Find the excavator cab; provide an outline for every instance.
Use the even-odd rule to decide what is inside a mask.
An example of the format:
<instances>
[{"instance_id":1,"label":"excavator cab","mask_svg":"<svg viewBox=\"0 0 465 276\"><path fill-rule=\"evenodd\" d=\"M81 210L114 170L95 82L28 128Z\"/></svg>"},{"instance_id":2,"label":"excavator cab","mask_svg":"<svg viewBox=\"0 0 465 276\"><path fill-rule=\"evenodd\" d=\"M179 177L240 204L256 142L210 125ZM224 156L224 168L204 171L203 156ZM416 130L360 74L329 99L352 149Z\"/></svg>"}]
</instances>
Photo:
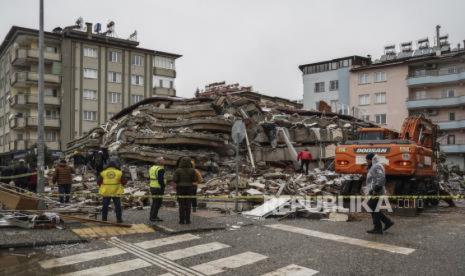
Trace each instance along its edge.
<instances>
[{"instance_id":1,"label":"excavator cab","mask_svg":"<svg viewBox=\"0 0 465 276\"><path fill-rule=\"evenodd\" d=\"M369 141L374 141L387 140L398 139L399 135L398 133L392 130L385 128L361 128L359 129L358 130L358 140Z\"/></svg>"}]
</instances>

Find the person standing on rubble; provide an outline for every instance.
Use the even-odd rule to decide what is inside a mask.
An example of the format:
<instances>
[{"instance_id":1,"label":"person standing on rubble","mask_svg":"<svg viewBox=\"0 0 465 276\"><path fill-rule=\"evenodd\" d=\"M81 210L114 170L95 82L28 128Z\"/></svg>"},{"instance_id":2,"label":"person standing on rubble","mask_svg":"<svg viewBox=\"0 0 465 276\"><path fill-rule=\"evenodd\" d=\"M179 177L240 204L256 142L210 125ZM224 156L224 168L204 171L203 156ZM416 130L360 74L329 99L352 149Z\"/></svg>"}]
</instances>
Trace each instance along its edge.
<instances>
[{"instance_id":1,"label":"person standing on rubble","mask_svg":"<svg viewBox=\"0 0 465 276\"><path fill-rule=\"evenodd\" d=\"M119 167L113 162L109 162L105 169L102 171L98 177L97 182L99 186L99 193L102 197L102 221L107 221L108 211L109 205L111 200L113 200L117 222L118 223L123 223L122 214L121 197L124 193L124 189L123 187L126 183L126 179L123 174Z\"/></svg>"},{"instance_id":2,"label":"person standing on rubble","mask_svg":"<svg viewBox=\"0 0 465 276\"><path fill-rule=\"evenodd\" d=\"M301 162L301 165L300 170L303 174L304 170L304 166L306 175L308 175L308 170L310 161L312 160L312 156L308 149L303 149L305 150L300 151L297 156L297 160Z\"/></svg>"},{"instance_id":3,"label":"person standing on rubble","mask_svg":"<svg viewBox=\"0 0 465 276\"><path fill-rule=\"evenodd\" d=\"M58 185L59 195L59 199L60 203L68 203L70 198L69 195L71 192L72 180L72 176L75 172L74 168L70 167L67 163L65 159L61 159L59 163L55 168L55 172L53 178L53 183L54 183Z\"/></svg>"},{"instance_id":4,"label":"person standing on rubble","mask_svg":"<svg viewBox=\"0 0 465 276\"><path fill-rule=\"evenodd\" d=\"M197 194L198 184L203 183L203 178L199 170L195 168L195 160L191 160L192 167L195 171L195 180L193 184L192 193L193 196L192 201L192 211L195 212L197 211Z\"/></svg>"},{"instance_id":5,"label":"person standing on rubble","mask_svg":"<svg viewBox=\"0 0 465 276\"><path fill-rule=\"evenodd\" d=\"M85 174L86 160L84 156L79 151L75 151L73 155L73 161L74 167L77 173L80 174Z\"/></svg>"},{"instance_id":6,"label":"person standing on rubble","mask_svg":"<svg viewBox=\"0 0 465 276\"><path fill-rule=\"evenodd\" d=\"M164 221L158 217L158 213L160 208L162 204L165 187L165 182L164 178L165 170L164 166L162 164L164 161L163 157L160 157L155 160L155 164L149 168L150 185L150 192L152 196L152 202L150 212L150 221L155 222Z\"/></svg>"},{"instance_id":7,"label":"person standing on rubble","mask_svg":"<svg viewBox=\"0 0 465 276\"><path fill-rule=\"evenodd\" d=\"M104 167L105 163L105 158L104 154L102 150L100 150L94 154L93 159L93 166L96 171L96 177L98 178Z\"/></svg>"},{"instance_id":8,"label":"person standing on rubble","mask_svg":"<svg viewBox=\"0 0 465 276\"><path fill-rule=\"evenodd\" d=\"M192 201L192 194L194 183L196 178L195 171L192 167L191 160L189 157L182 157L179 161L179 166L175 171L173 176L173 180L176 184L176 190L178 198L179 210L179 224L190 224L191 222L190 217Z\"/></svg>"},{"instance_id":9,"label":"person standing on rubble","mask_svg":"<svg viewBox=\"0 0 465 276\"><path fill-rule=\"evenodd\" d=\"M373 153L366 154L366 158L368 170L366 181L366 183L368 190L368 194L371 196L368 202L368 206L369 206L371 210L371 214L374 227L372 230L368 230L367 233L374 234L383 234L383 231L385 231L394 225L394 222L383 213L379 210L377 210L378 202L381 196L385 195L385 182L386 184L385 170L383 165L380 161L378 156ZM384 224L384 230L382 225L382 221Z\"/></svg>"}]
</instances>

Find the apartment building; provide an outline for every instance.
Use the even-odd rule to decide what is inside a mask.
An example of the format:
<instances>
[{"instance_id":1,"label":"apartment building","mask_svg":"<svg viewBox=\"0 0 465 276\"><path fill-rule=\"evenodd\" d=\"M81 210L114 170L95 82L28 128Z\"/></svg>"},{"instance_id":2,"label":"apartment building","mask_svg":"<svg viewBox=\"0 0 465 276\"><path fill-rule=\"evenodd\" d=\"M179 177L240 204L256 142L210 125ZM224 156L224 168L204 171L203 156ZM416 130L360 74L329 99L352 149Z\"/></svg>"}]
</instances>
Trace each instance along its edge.
<instances>
[{"instance_id":1,"label":"apartment building","mask_svg":"<svg viewBox=\"0 0 465 276\"><path fill-rule=\"evenodd\" d=\"M331 106L333 112L345 114L349 114L349 103L350 99L349 94L349 83L350 69L359 66L364 66L371 63L371 57L352 56L302 65L298 66L303 75L303 85L304 89L303 102L305 109L316 109L320 101L324 101Z\"/></svg>"},{"instance_id":2,"label":"apartment building","mask_svg":"<svg viewBox=\"0 0 465 276\"><path fill-rule=\"evenodd\" d=\"M55 29L51 32L45 32L45 135L47 147L54 152L60 152L69 141L104 123L123 108L154 95L176 96L175 83L176 74L175 61L181 55L141 48L134 38L122 39L112 35L113 26L109 26L105 33L100 32L100 26L93 31L92 23L86 23L85 27L78 25ZM13 26L0 46L0 159L4 162L12 158L24 156L26 151L36 143L37 137L38 66L38 30Z\"/></svg>"}]
</instances>

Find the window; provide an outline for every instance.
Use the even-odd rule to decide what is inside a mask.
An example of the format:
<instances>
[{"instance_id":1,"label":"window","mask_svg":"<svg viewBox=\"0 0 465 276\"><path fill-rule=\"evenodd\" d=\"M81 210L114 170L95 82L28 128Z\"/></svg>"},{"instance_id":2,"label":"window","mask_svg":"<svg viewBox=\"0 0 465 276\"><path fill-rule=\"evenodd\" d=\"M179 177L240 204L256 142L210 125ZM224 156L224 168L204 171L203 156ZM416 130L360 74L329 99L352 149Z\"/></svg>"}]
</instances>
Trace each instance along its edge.
<instances>
[{"instance_id":1,"label":"window","mask_svg":"<svg viewBox=\"0 0 465 276\"><path fill-rule=\"evenodd\" d=\"M132 101L132 105L133 104L140 102L142 99L143 101L143 96L141 95L132 95L131 97Z\"/></svg>"},{"instance_id":2,"label":"window","mask_svg":"<svg viewBox=\"0 0 465 276\"><path fill-rule=\"evenodd\" d=\"M49 53L57 53L58 51L57 47L50 46L46 46L48 47L45 47L45 51Z\"/></svg>"},{"instance_id":3,"label":"window","mask_svg":"<svg viewBox=\"0 0 465 276\"><path fill-rule=\"evenodd\" d=\"M361 115L361 119L365 121L369 121L370 119L369 115Z\"/></svg>"},{"instance_id":4,"label":"window","mask_svg":"<svg viewBox=\"0 0 465 276\"><path fill-rule=\"evenodd\" d=\"M163 81L161 78L159 81L159 87L162 88L163 88Z\"/></svg>"},{"instance_id":5,"label":"window","mask_svg":"<svg viewBox=\"0 0 465 276\"><path fill-rule=\"evenodd\" d=\"M445 90L441 91L441 97L444 98L450 98L455 97L455 91L453 90Z\"/></svg>"},{"instance_id":6,"label":"window","mask_svg":"<svg viewBox=\"0 0 465 276\"><path fill-rule=\"evenodd\" d=\"M369 105L370 103L370 95L366 94L362 95L359 95L359 105Z\"/></svg>"},{"instance_id":7,"label":"window","mask_svg":"<svg viewBox=\"0 0 465 276\"><path fill-rule=\"evenodd\" d=\"M379 93L375 93L375 104L385 104L386 102L386 94L385 92L381 92Z\"/></svg>"},{"instance_id":8,"label":"window","mask_svg":"<svg viewBox=\"0 0 465 276\"><path fill-rule=\"evenodd\" d=\"M349 60L343 60L342 63L342 67L349 67Z\"/></svg>"},{"instance_id":9,"label":"window","mask_svg":"<svg viewBox=\"0 0 465 276\"><path fill-rule=\"evenodd\" d=\"M414 78L415 77L424 76L426 75L426 70L424 69L415 69L413 73Z\"/></svg>"},{"instance_id":10,"label":"window","mask_svg":"<svg viewBox=\"0 0 465 276\"><path fill-rule=\"evenodd\" d=\"M448 68L448 73L450 74L454 74L458 73L458 71L457 67L452 67Z\"/></svg>"},{"instance_id":11,"label":"window","mask_svg":"<svg viewBox=\"0 0 465 276\"><path fill-rule=\"evenodd\" d=\"M375 75L375 82L382 82L386 81L386 72L376 72Z\"/></svg>"},{"instance_id":12,"label":"window","mask_svg":"<svg viewBox=\"0 0 465 276\"><path fill-rule=\"evenodd\" d=\"M121 52L115 51L109 51L109 61L115 63L120 63L121 61L121 54L122 56Z\"/></svg>"},{"instance_id":13,"label":"window","mask_svg":"<svg viewBox=\"0 0 465 276\"><path fill-rule=\"evenodd\" d=\"M45 140L48 142L56 142L57 140L57 132L55 131L45 131Z\"/></svg>"},{"instance_id":14,"label":"window","mask_svg":"<svg viewBox=\"0 0 465 276\"><path fill-rule=\"evenodd\" d=\"M449 112L449 119L450 121L454 121L455 119L455 112L451 112L450 114Z\"/></svg>"},{"instance_id":15,"label":"window","mask_svg":"<svg viewBox=\"0 0 465 276\"><path fill-rule=\"evenodd\" d=\"M331 69L334 70L338 69L338 62L332 62L331 65Z\"/></svg>"},{"instance_id":16,"label":"window","mask_svg":"<svg viewBox=\"0 0 465 276\"><path fill-rule=\"evenodd\" d=\"M87 57L93 58L97 58L97 50L96 48L84 47L84 56Z\"/></svg>"},{"instance_id":17,"label":"window","mask_svg":"<svg viewBox=\"0 0 465 276\"><path fill-rule=\"evenodd\" d=\"M93 79L97 79L98 76L97 71L96 69L84 68L84 78Z\"/></svg>"},{"instance_id":18,"label":"window","mask_svg":"<svg viewBox=\"0 0 465 276\"><path fill-rule=\"evenodd\" d=\"M132 75L131 77L131 81L132 85L136 85L143 86L144 84L144 77L140 75Z\"/></svg>"},{"instance_id":19,"label":"window","mask_svg":"<svg viewBox=\"0 0 465 276\"><path fill-rule=\"evenodd\" d=\"M315 92L324 92L325 90L325 83L323 82L319 82L315 83L314 93Z\"/></svg>"},{"instance_id":20,"label":"window","mask_svg":"<svg viewBox=\"0 0 465 276\"><path fill-rule=\"evenodd\" d=\"M330 86L329 90L332 91L338 90L338 80L332 80L334 81L330 81Z\"/></svg>"},{"instance_id":21,"label":"window","mask_svg":"<svg viewBox=\"0 0 465 276\"><path fill-rule=\"evenodd\" d=\"M369 74L365 73L364 74L360 74L359 77L359 84L365 84L369 83Z\"/></svg>"},{"instance_id":22,"label":"window","mask_svg":"<svg viewBox=\"0 0 465 276\"><path fill-rule=\"evenodd\" d=\"M50 97L56 97L58 96L58 92L57 89L47 88L44 91L44 95Z\"/></svg>"},{"instance_id":23,"label":"window","mask_svg":"<svg viewBox=\"0 0 465 276\"><path fill-rule=\"evenodd\" d=\"M132 58L132 65L139 66L143 66L143 57L140 55L133 55Z\"/></svg>"},{"instance_id":24,"label":"window","mask_svg":"<svg viewBox=\"0 0 465 276\"><path fill-rule=\"evenodd\" d=\"M447 144L455 144L455 135L448 135L447 140Z\"/></svg>"},{"instance_id":25,"label":"window","mask_svg":"<svg viewBox=\"0 0 465 276\"><path fill-rule=\"evenodd\" d=\"M174 81L171 80L170 83L170 89L174 89Z\"/></svg>"},{"instance_id":26,"label":"window","mask_svg":"<svg viewBox=\"0 0 465 276\"><path fill-rule=\"evenodd\" d=\"M386 114L376 114L375 117L375 122L378 124L386 124Z\"/></svg>"},{"instance_id":27,"label":"window","mask_svg":"<svg viewBox=\"0 0 465 276\"><path fill-rule=\"evenodd\" d=\"M415 100L426 99L426 91L415 91L414 98Z\"/></svg>"},{"instance_id":28,"label":"window","mask_svg":"<svg viewBox=\"0 0 465 276\"><path fill-rule=\"evenodd\" d=\"M110 103L121 103L122 95L121 93L115 92L110 92L109 95L109 99Z\"/></svg>"},{"instance_id":29,"label":"window","mask_svg":"<svg viewBox=\"0 0 465 276\"><path fill-rule=\"evenodd\" d=\"M110 72L112 71L108 72L108 82L119 83L121 83L121 73L115 72Z\"/></svg>"},{"instance_id":30,"label":"window","mask_svg":"<svg viewBox=\"0 0 465 276\"><path fill-rule=\"evenodd\" d=\"M83 92L83 98L87 100L96 100L97 98L97 94L96 90L92 90L84 89Z\"/></svg>"},{"instance_id":31,"label":"window","mask_svg":"<svg viewBox=\"0 0 465 276\"><path fill-rule=\"evenodd\" d=\"M60 112L58 110L54 109L48 109L46 110L45 111L45 118L48 119L58 119L60 116Z\"/></svg>"},{"instance_id":32,"label":"window","mask_svg":"<svg viewBox=\"0 0 465 276\"><path fill-rule=\"evenodd\" d=\"M83 120L88 121L96 121L97 117L97 112L95 111L83 111Z\"/></svg>"},{"instance_id":33,"label":"window","mask_svg":"<svg viewBox=\"0 0 465 276\"><path fill-rule=\"evenodd\" d=\"M168 69L175 70L175 66L174 59L165 57L160 57L156 56L153 60L153 66L156 67Z\"/></svg>"}]
</instances>

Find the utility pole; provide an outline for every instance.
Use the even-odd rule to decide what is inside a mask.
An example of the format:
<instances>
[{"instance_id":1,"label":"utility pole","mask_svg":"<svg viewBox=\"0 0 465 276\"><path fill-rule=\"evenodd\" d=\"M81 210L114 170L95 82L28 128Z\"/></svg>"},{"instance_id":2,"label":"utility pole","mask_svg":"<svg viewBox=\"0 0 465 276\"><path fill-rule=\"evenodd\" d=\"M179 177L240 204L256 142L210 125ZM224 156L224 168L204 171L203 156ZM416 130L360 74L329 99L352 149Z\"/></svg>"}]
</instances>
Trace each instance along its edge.
<instances>
[{"instance_id":1,"label":"utility pole","mask_svg":"<svg viewBox=\"0 0 465 276\"><path fill-rule=\"evenodd\" d=\"M44 103L44 0L40 0L39 28L39 58L38 73L39 77L38 86L38 117L37 140L37 193L44 193L44 158Z\"/></svg>"}]
</instances>

